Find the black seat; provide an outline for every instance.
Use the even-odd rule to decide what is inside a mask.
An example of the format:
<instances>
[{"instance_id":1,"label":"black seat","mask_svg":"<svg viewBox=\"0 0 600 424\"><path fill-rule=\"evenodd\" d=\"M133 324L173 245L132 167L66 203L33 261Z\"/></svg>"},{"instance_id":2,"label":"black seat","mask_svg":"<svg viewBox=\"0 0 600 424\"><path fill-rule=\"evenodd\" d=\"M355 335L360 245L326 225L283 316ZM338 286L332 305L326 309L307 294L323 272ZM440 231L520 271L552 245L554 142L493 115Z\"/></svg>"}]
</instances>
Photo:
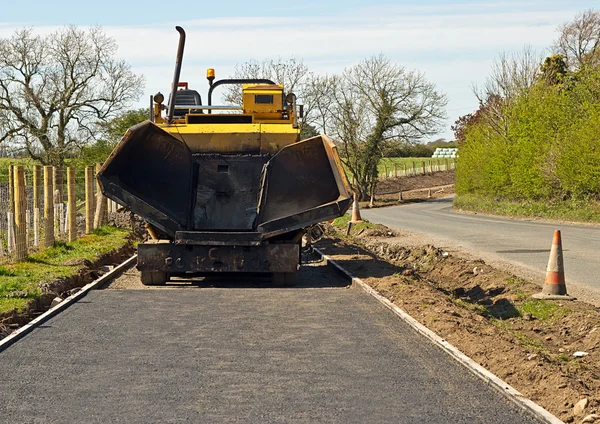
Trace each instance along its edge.
<instances>
[{"instance_id":1,"label":"black seat","mask_svg":"<svg viewBox=\"0 0 600 424\"><path fill-rule=\"evenodd\" d=\"M178 90L176 96L176 106L202 106L201 95L195 90L191 90L187 89L185 90ZM188 110L182 109L175 109L174 114L175 117L182 117L191 112L192 113L202 113L202 110L192 110L188 112Z\"/></svg>"}]
</instances>

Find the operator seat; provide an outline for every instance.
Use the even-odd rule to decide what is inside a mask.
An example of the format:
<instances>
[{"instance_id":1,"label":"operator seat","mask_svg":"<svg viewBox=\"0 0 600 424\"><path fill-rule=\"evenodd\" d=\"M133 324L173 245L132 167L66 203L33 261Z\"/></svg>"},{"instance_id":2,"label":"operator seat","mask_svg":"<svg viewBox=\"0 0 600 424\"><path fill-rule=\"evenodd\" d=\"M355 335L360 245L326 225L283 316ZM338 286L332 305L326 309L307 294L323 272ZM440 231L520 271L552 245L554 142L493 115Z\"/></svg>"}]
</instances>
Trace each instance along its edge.
<instances>
[{"instance_id":1,"label":"operator seat","mask_svg":"<svg viewBox=\"0 0 600 424\"><path fill-rule=\"evenodd\" d=\"M195 90L183 89L185 90L178 90L176 96L176 106L202 106L201 95ZM174 114L175 117L184 117L188 113L203 113L202 110L190 110L190 111L183 109L175 109ZM169 97L169 104L170 102L170 95Z\"/></svg>"}]
</instances>

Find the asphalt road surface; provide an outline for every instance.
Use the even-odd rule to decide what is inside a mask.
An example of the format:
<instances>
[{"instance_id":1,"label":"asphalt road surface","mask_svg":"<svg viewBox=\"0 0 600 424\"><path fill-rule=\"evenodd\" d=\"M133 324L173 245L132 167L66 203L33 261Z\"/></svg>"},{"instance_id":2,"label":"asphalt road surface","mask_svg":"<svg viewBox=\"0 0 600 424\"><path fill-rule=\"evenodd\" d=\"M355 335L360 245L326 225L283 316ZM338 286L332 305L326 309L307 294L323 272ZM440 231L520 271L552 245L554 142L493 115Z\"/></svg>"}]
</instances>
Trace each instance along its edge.
<instances>
[{"instance_id":1,"label":"asphalt road surface","mask_svg":"<svg viewBox=\"0 0 600 424\"><path fill-rule=\"evenodd\" d=\"M393 207L360 211L361 215L368 220L394 228L402 229L424 234L440 247L457 248L465 249L487 261L497 260L515 265L530 272L542 285L547 266L554 230L561 230L567 288L575 294L588 296L596 300L600 298L600 227L542 222L529 220L494 217L477 214L458 213L452 210L452 198L443 198L425 202Z\"/></svg>"},{"instance_id":2,"label":"asphalt road surface","mask_svg":"<svg viewBox=\"0 0 600 424\"><path fill-rule=\"evenodd\" d=\"M436 347L417 334L360 289L342 287L334 278L305 276L299 288L257 288L253 284L179 287L147 290L101 290L93 292L0 354L0 421L8 423L50 422L123 423L175 422L214 423L218 422L439 423L528 423L535 422Z\"/></svg>"}]
</instances>

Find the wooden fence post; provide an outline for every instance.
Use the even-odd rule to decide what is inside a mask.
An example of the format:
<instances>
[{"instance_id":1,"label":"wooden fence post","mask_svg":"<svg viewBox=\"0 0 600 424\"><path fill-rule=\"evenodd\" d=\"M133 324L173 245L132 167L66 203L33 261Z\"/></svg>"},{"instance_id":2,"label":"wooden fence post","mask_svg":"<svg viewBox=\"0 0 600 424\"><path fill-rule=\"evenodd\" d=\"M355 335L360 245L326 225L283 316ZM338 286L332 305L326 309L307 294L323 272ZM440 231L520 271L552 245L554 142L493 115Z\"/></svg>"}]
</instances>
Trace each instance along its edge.
<instances>
[{"instance_id":1,"label":"wooden fence post","mask_svg":"<svg viewBox=\"0 0 600 424\"><path fill-rule=\"evenodd\" d=\"M68 225L68 241L71 242L77 239L77 234L76 209L76 196L75 173L75 169L71 167L67 167L67 188L68 200L67 205L68 219L67 217Z\"/></svg>"},{"instance_id":2,"label":"wooden fence post","mask_svg":"<svg viewBox=\"0 0 600 424\"><path fill-rule=\"evenodd\" d=\"M33 169L33 220L34 242L34 246L39 246L40 224L40 210L41 188L42 187L41 180L42 174L41 170L41 166L35 165Z\"/></svg>"},{"instance_id":3,"label":"wooden fence post","mask_svg":"<svg viewBox=\"0 0 600 424\"><path fill-rule=\"evenodd\" d=\"M406 176L407 176L407 166L405 161L403 164L403 175Z\"/></svg>"},{"instance_id":4,"label":"wooden fence post","mask_svg":"<svg viewBox=\"0 0 600 424\"><path fill-rule=\"evenodd\" d=\"M425 175L426 174L425 161L422 161L422 167L423 175Z\"/></svg>"},{"instance_id":5,"label":"wooden fence post","mask_svg":"<svg viewBox=\"0 0 600 424\"><path fill-rule=\"evenodd\" d=\"M416 175L416 165L415 161L412 161L413 176L414 175Z\"/></svg>"},{"instance_id":6,"label":"wooden fence post","mask_svg":"<svg viewBox=\"0 0 600 424\"><path fill-rule=\"evenodd\" d=\"M53 179L54 181L53 172L53 166L44 166L44 243L44 247L53 247L55 239L54 234L54 207L53 200L54 194Z\"/></svg>"},{"instance_id":7,"label":"wooden fence post","mask_svg":"<svg viewBox=\"0 0 600 424\"><path fill-rule=\"evenodd\" d=\"M398 176L398 169L397 164L394 164L394 175L396 179Z\"/></svg>"},{"instance_id":8,"label":"wooden fence post","mask_svg":"<svg viewBox=\"0 0 600 424\"><path fill-rule=\"evenodd\" d=\"M87 166L85 169L85 208L86 212L85 216L86 222L86 233L89 234L93 231L94 217L94 166Z\"/></svg>"},{"instance_id":9,"label":"wooden fence post","mask_svg":"<svg viewBox=\"0 0 600 424\"><path fill-rule=\"evenodd\" d=\"M7 215L7 250L9 254L14 252L15 247L15 243L14 230L15 232L14 223L14 166L10 164L8 168L9 198L9 205Z\"/></svg>"},{"instance_id":10,"label":"wooden fence post","mask_svg":"<svg viewBox=\"0 0 600 424\"><path fill-rule=\"evenodd\" d=\"M17 261L21 261L27 258L27 226L26 218L27 200L25 186L25 178L23 166L16 166L14 169L14 186L15 224L15 258Z\"/></svg>"}]
</instances>

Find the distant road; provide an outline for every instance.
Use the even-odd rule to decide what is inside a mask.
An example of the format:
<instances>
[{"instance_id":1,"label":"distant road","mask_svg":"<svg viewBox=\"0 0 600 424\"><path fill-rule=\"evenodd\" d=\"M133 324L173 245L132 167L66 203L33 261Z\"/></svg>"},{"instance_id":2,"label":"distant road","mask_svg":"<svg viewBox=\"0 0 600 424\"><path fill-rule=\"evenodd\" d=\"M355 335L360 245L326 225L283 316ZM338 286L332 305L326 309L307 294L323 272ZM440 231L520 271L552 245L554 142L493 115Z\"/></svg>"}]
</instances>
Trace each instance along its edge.
<instances>
[{"instance_id":1,"label":"distant road","mask_svg":"<svg viewBox=\"0 0 600 424\"><path fill-rule=\"evenodd\" d=\"M459 213L452 210L452 198L445 198L414 204L361 211L362 216L371 221L395 228L426 234L429 238L428 242L434 242L440 247L464 249L470 253L489 262L499 261L517 266L529 277L533 276L543 283L554 230L561 230L564 253L565 271L568 290L574 294L600 302L600 227L554 223L547 223L529 220L494 217L476 214Z\"/></svg>"}]
</instances>

